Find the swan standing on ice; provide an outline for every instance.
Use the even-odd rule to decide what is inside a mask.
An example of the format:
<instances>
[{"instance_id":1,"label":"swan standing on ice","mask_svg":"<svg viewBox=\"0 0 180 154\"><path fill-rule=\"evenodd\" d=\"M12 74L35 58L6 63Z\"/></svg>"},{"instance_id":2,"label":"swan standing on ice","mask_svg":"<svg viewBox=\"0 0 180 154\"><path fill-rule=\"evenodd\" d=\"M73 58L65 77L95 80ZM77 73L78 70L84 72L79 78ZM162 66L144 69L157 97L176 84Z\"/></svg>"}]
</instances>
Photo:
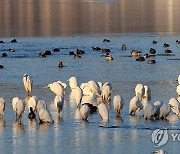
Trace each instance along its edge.
<instances>
[{"instance_id":1,"label":"swan standing on ice","mask_svg":"<svg viewBox=\"0 0 180 154\"><path fill-rule=\"evenodd\" d=\"M109 114L107 106L103 103L101 103L97 106L98 110L98 111L102 119L102 122L108 122L109 118Z\"/></svg>"},{"instance_id":2,"label":"swan standing on ice","mask_svg":"<svg viewBox=\"0 0 180 154\"><path fill-rule=\"evenodd\" d=\"M28 96L31 96L32 88L33 82L31 78L28 74L24 74L23 79L24 86L25 90L26 91Z\"/></svg>"},{"instance_id":3,"label":"swan standing on ice","mask_svg":"<svg viewBox=\"0 0 180 154\"><path fill-rule=\"evenodd\" d=\"M115 95L117 96L114 96L113 102L114 108L117 114L117 116L120 116L122 108L123 108L124 102L123 98L119 95Z\"/></svg>"},{"instance_id":4,"label":"swan standing on ice","mask_svg":"<svg viewBox=\"0 0 180 154\"><path fill-rule=\"evenodd\" d=\"M0 118L3 118L5 107L5 102L3 98L1 96L0 101Z\"/></svg>"},{"instance_id":5,"label":"swan standing on ice","mask_svg":"<svg viewBox=\"0 0 180 154\"><path fill-rule=\"evenodd\" d=\"M135 96L130 100L129 109L129 114L133 116L135 115L135 113L138 109L142 109L143 107L138 97L136 96Z\"/></svg>"},{"instance_id":6,"label":"swan standing on ice","mask_svg":"<svg viewBox=\"0 0 180 154\"><path fill-rule=\"evenodd\" d=\"M171 109L178 117L180 113L180 104L177 99L173 98L170 99L168 104L170 104L172 106Z\"/></svg>"},{"instance_id":7,"label":"swan standing on ice","mask_svg":"<svg viewBox=\"0 0 180 154\"><path fill-rule=\"evenodd\" d=\"M161 101L156 101L155 103L154 101L154 105L156 109L155 115L154 113L155 118L159 119L160 111L160 109L163 104Z\"/></svg>"},{"instance_id":8,"label":"swan standing on ice","mask_svg":"<svg viewBox=\"0 0 180 154\"><path fill-rule=\"evenodd\" d=\"M54 122L50 113L46 108L42 108L42 110L41 108L39 112L38 112L40 123L53 123Z\"/></svg>"},{"instance_id":9,"label":"swan standing on ice","mask_svg":"<svg viewBox=\"0 0 180 154\"><path fill-rule=\"evenodd\" d=\"M16 116L16 120L20 123L22 115L23 115L25 109L25 105L23 100L18 98L19 97L14 97L12 100L12 106Z\"/></svg>"},{"instance_id":10,"label":"swan standing on ice","mask_svg":"<svg viewBox=\"0 0 180 154\"><path fill-rule=\"evenodd\" d=\"M160 111L159 118L162 119L166 119L166 118L169 114L171 110L171 105L169 104L164 104L160 107Z\"/></svg>"},{"instance_id":11,"label":"swan standing on ice","mask_svg":"<svg viewBox=\"0 0 180 154\"><path fill-rule=\"evenodd\" d=\"M147 121L147 119L151 120L154 116L156 112L156 108L154 104L153 105L149 104L145 107L144 112L144 119L146 119Z\"/></svg>"},{"instance_id":12,"label":"swan standing on ice","mask_svg":"<svg viewBox=\"0 0 180 154\"><path fill-rule=\"evenodd\" d=\"M110 101L111 94L112 90L112 86L109 82L105 82L102 88L102 92L101 93L103 101L108 102Z\"/></svg>"},{"instance_id":13,"label":"swan standing on ice","mask_svg":"<svg viewBox=\"0 0 180 154\"><path fill-rule=\"evenodd\" d=\"M83 104L80 108L80 112L82 120L85 120L86 121L88 117L90 112L90 108L89 108L88 104L84 103L86 104Z\"/></svg>"}]
</instances>

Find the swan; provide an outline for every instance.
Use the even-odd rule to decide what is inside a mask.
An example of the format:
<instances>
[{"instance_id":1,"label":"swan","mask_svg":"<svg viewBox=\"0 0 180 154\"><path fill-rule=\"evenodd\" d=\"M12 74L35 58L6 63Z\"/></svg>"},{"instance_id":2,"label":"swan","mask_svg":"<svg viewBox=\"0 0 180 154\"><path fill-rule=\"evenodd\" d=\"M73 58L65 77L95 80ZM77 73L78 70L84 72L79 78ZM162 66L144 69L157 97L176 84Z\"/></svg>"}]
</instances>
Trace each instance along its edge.
<instances>
[{"instance_id":1,"label":"swan","mask_svg":"<svg viewBox=\"0 0 180 154\"><path fill-rule=\"evenodd\" d=\"M83 104L80 108L80 112L82 120L87 120L88 116L90 112L90 108L89 108L88 104Z\"/></svg>"},{"instance_id":2,"label":"swan","mask_svg":"<svg viewBox=\"0 0 180 154\"><path fill-rule=\"evenodd\" d=\"M32 96L32 98L31 96L27 103L28 109L30 112L30 106L32 109L34 113L36 110L37 101L37 97L36 96Z\"/></svg>"},{"instance_id":3,"label":"swan","mask_svg":"<svg viewBox=\"0 0 180 154\"><path fill-rule=\"evenodd\" d=\"M144 94L143 99L147 98L147 100L150 100L151 98L151 89L146 85L144 85Z\"/></svg>"},{"instance_id":4,"label":"swan","mask_svg":"<svg viewBox=\"0 0 180 154\"><path fill-rule=\"evenodd\" d=\"M154 115L155 117L159 119L160 111L160 109L163 104L161 101L158 101L154 102L154 105L156 109L156 111Z\"/></svg>"},{"instance_id":5,"label":"swan","mask_svg":"<svg viewBox=\"0 0 180 154\"><path fill-rule=\"evenodd\" d=\"M88 82L88 84L89 88L92 93L99 96L100 94L100 87L99 86L95 81L91 80Z\"/></svg>"},{"instance_id":6,"label":"swan","mask_svg":"<svg viewBox=\"0 0 180 154\"><path fill-rule=\"evenodd\" d=\"M114 96L113 102L114 108L117 114L117 116L119 116L123 107L124 103L124 102L123 98L119 95L115 95L117 96Z\"/></svg>"},{"instance_id":7,"label":"swan","mask_svg":"<svg viewBox=\"0 0 180 154\"><path fill-rule=\"evenodd\" d=\"M140 101L139 102L139 98L136 96L135 96L130 100L129 109L129 114L134 116L136 111L139 109L142 109L143 107Z\"/></svg>"},{"instance_id":8,"label":"swan","mask_svg":"<svg viewBox=\"0 0 180 154\"><path fill-rule=\"evenodd\" d=\"M64 97L63 97L60 95L56 95L54 101L55 106L57 110L59 117L61 113L63 108L64 102Z\"/></svg>"},{"instance_id":9,"label":"swan","mask_svg":"<svg viewBox=\"0 0 180 154\"><path fill-rule=\"evenodd\" d=\"M12 106L14 111L16 115L16 120L20 122L20 121L25 109L25 105L23 100L18 98L19 97L14 97L12 100Z\"/></svg>"},{"instance_id":10,"label":"swan","mask_svg":"<svg viewBox=\"0 0 180 154\"><path fill-rule=\"evenodd\" d=\"M0 98L0 118L2 118L4 114L5 106L5 102L3 98L1 96Z\"/></svg>"},{"instance_id":11,"label":"swan","mask_svg":"<svg viewBox=\"0 0 180 154\"><path fill-rule=\"evenodd\" d=\"M24 86L25 90L26 91L28 96L30 96L32 91L33 80L31 78L28 74L24 74L23 79Z\"/></svg>"}]
</instances>

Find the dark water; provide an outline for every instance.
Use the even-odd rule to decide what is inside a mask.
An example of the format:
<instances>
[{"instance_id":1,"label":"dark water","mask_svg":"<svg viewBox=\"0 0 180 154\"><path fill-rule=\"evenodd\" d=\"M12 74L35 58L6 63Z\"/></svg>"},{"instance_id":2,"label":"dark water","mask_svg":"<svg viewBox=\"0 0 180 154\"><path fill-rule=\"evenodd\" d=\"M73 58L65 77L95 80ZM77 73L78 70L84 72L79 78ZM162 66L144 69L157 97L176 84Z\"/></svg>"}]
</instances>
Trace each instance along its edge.
<instances>
[{"instance_id":1,"label":"dark water","mask_svg":"<svg viewBox=\"0 0 180 154\"><path fill-rule=\"evenodd\" d=\"M63 35L86 34L112 33L141 32L139 33L150 32L158 32L179 33L180 31L179 11L180 1L176 0L171 1L169 0L42 0L12 0L0 0L0 37L7 37L14 36L12 37L25 36L59 36Z\"/></svg>"},{"instance_id":2,"label":"dark water","mask_svg":"<svg viewBox=\"0 0 180 154\"><path fill-rule=\"evenodd\" d=\"M179 74L180 45L174 42L180 38L179 7L180 1L176 0L171 1L167 0L35 0L0 0L0 39L6 43L0 43L0 54L5 51L9 56L4 58L0 57L0 64L4 66L0 71L0 97L4 98L6 103L6 107L4 119L0 119L0 153L99 153L138 153L148 154L155 150L160 149L153 146L151 139L151 134L154 129L164 127L168 129L169 133L180 133L180 125L179 120L169 122L165 121L147 121L142 118L130 117L128 114L129 101L134 95L134 88L137 83L141 83L149 85L152 91L152 102L159 100L167 103L171 97L177 97L176 91L177 81L176 81ZM106 81L111 82L113 87L112 98L119 93L124 98L125 102L122 114L122 119L117 119L113 108L109 108L110 117L108 124L100 124L101 119L98 113L89 116L89 122L83 122L75 117L76 107L74 103L70 101L69 97L70 91L69 87L67 88L62 116L63 120L59 119L55 110L50 105L55 96L49 89L45 89L44 86L55 81L60 80L67 83L67 79L72 76L76 76L80 83L92 80L105 82ZM55 122L53 125L39 125L38 121L30 122L27 117L28 111L24 113L21 126L17 126L14 122L15 118L11 103L12 98L16 96L23 98L26 96L22 82L22 78L25 73L31 74L33 81L33 94L39 99L44 99L46 102ZM153 58L158 62L154 65L148 65L147 60L144 62L138 62L129 55L134 48L148 54L150 47L155 48L159 55ZM171 137L168 142L160 148L164 149L169 153L179 153L179 141L173 142ZM103 54L92 50L91 46L111 49L111 54L115 60L109 62L105 61ZM82 49L86 52L81 59L75 59L71 56L67 55L69 51L76 51L76 49ZM56 53L52 52L52 55L45 58L39 58L37 53L47 50L53 51L54 48L60 48L60 52ZM168 56L163 56L165 49L162 45L169 42L172 54ZM66 67L60 69L56 66L60 59ZM121 51L121 45L124 43L128 46L126 51ZM17 39L18 43L9 43L15 36ZM104 38L110 39L111 43L103 43ZM9 48L15 49L15 53L8 53ZM156 40L158 44L152 44L152 40Z\"/></svg>"}]
</instances>

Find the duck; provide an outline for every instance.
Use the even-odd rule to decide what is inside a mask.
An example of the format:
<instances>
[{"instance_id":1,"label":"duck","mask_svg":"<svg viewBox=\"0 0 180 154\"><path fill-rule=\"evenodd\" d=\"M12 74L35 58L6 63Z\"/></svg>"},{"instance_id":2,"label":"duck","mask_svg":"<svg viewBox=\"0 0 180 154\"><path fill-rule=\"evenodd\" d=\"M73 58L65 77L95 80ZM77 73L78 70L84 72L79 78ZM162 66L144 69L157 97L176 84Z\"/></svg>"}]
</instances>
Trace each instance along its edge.
<instances>
[{"instance_id":1,"label":"duck","mask_svg":"<svg viewBox=\"0 0 180 154\"><path fill-rule=\"evenodd\" d=\"M47 50L45 51L45 55L51 55L51 51Z\"/></svg>"},{"instance_id":2,"label":"duck","mask_svg":"<svg viewBox=\"0 0 180 154\"><path fill-rule=\"evenodd\" d=\"M18 40L15 39L11 40L11 43L17 43L17 41Z\"/></svg>"},{"instance_id":3,"label":"duck","mask_svg":"<svg viewBox=\"0 0 180 154\"><path fill-rule=\"evenodd\" d=\"M155 64L157 62L153 59L149 59L147 63L150 64Z\"/></svg>"},{"instance_id":4,"label":"duck","mask_svg":"<svg viewBox=\"0 0 180 154\"><path fill-rule=\"evenodd\" d=\"M173 52L169 49L165 50L165 53L171 53Z\"/></svg>"},{"instance_id":5,"label":"duck","mask_svg":"<svg viewBox=\"0 0 180 154\"><path fill-rule=\"evenodd\" d=\"M145 58L141 56L137 58L136 61L145 61Z\"/></svg>"},{"instance_id":6,"label":"duck","mask_svg":"<svg viewBox=\"0 0 180 154\"><path fill-rule=\"evenodd\" d=\"M110 40L108 39L104 39L103 42L110 42Z\"/></svg>"},{"instance_id":7,"label":"duck","mask_svg":"<svg viewBox=\"0 0 180 154\"><path fill-rule=\"evenodd\" d=\"M7 57L7 54L6 53L2 53L2 57Z\"/></svg>"},{"instance_id":8,"label":"duck","mask_svg":"<svg viewBox=\"0 0 180 154\"><path fill-rule=\"evenodd\" d=\"M34 112L32 107L30 107L30 113L28 114L28 118L31 120L36 118L36 114Z\"/></svg>"},{"instance_id":9,"label":"duck","mask_svg":"<svg viewBox=\"0 0 180 154\"><path fill-rule=\"evenodd\" d=\"M105 58L106 61L110 61L114 59L113 58L109 53L106 53Z\"/></svg>"},{"instance_id":10,"label":"duck","mask_svg":"<svg viewBox=\"0 0 180 154\"><path fill-rule=\"evenodd\" d=\"M157 44L157 41L153 40L152 42L153 44Z\"/></svg>"},{"instance_id":11,"label":"duck","mask_svg":"<svg viewBox=\"0 0 180 154\"><path fill-rule=\"evenodd\" d=\"M60 52L60 49L58 48L54 48L53 51L56 52Z\"/></svg>"},{"instance_id":12,"label":"duck","mask_svg":"<svg viewBox=\"0 0 180 154\"><path fill-rule=\"evenodd\" d=\"M78 59L82 57L81 56L77 54L74 54L74 59Z\"/></svg>"},{"instance_id":13,"label":"duck","mask_svg":"<svg viewBox=\"0 0 180 154\"><path fill-rule=\"evenodd\" d=\"M121 49L124 50L126 50L126 46L127 45L123 44Z\"/></svg>"},{"instance_id":14,"label":"duck","mask_svg":"<svg viewBox=\"0 0 180 154\"><path fill-rule=\"evenodd\" d=\"M59 69L60 68L64 67L62 61L59 61L58 64Z\"/></svg>"},{"instance_id":15,"label":"duck","mask_svg":"<svg viewBox=\"0 0 180 154\"><path fill-rule=\"evenodd\" d=\"M149 52L154 55L155 53L156 55L156 50L154 48L150 48Z\"/></svg>"},{"instance_id":16,"label":"duck","mask_svg":"<svg viewBox=\"0 0 180 154\"><path fill-rule=\"evenodd\" d=\"M132 50L131 55L134 57L140 56L141 55L141 51L136 50Z\"/></svg>"}]
</instances>

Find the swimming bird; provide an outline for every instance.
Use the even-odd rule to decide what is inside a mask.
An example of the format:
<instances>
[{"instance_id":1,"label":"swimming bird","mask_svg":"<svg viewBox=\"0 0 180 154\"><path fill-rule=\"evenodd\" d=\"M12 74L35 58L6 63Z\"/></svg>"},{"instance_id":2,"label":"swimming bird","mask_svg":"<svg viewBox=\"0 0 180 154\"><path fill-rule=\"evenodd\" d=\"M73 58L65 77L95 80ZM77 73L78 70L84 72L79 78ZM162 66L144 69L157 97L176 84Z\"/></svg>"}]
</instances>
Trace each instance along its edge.
<instances>
[{"instance_id":1,"label":"swimming bird","mask_svg":"<svg viewBox=\"0 0 180 154\"><path fill-rule=\"evenodd\" d=\"M30 113L28 114L28 118L31 120L36 118L36 114L34 112L32 107L30 107Z\"/></svg>"},{"instance_id":2,"label":"swimming bird","mask_svg":"<svg viewBox=\"0 0 180 154\"><path fill-rule=\"evenodd\" d=\"M143 107L138 97L136 96L135 96L130 100L129 109L129 114L133 116L134 116L136 111L139 109L141 110Z\"/></svg>"},{"instance_id":3,"label":"swimming bird","mask_svg":"<svg viewBox=\"0 0 180 154\"><path fill-rule=\"evenodd\" d=\"M12 100L12 106L14 111L16 115L16 120L20 123L22 115L23 115L25 109L25 105L23 100L18 98L19 97L14 97Z\"/></svg>"},{"instance_id":4,"label":"swimming bird","mask_svg":"<svg viewBox=\"0 0 180 154\"><path fill-rule=\"evenodd\" d=\"M131 55L134 57L140 56L142 52L137 50L132 50Z\"/></svg>"},{"instance_id":5,"label":"swimming bird","mask_svg":"<svg viewBox=\"0 0 180 154\"><path fill-rule=\"evenodd\" d=\"M44 87L47 88L51 88L49 89L57 95L62 95L63 97L64 93L64 88L57 80L56 82L49 84L46 86Z\"/></svg>"},{"instance_id":6,"label":"swimming bird","mask_svg":"<svg viewBox=\"0 0 180 154\"><path fill-rule=\"evenodd\" d=\"M36 110L37 101L37 97L35 96L34 96L30 97L30 98L27 103L27 105L30 112L30 107L31 107L33 112L37 111Z\"/></svg>"},{"instance_id":7,"label":"swimming bird","mask_svg":"<svg viewBox=\"0 0 180 154\"><path fill-rule=\"evenodd\" d=\"M114 96L114 98L113 102L114 108L117 114L117 116L120 116L122 108L123 108L124 102L123 98L119 95L115 95L117 96Z\"/></svg>"},{"instance_id":8,"label":"swimming bird","mask_svg":"<svg viewBox=\"0 0 180 154\"><path fill-rule=\"evenodd\" d=\"M72 90L76 88L77 86L78 88L79 83L78 85L78 81L76 77L73 77L69 78L68 82L69 80L69 85L71 89Z\"/></svg>"},{"instance_id":9,"label":"swimming bird","mask_svg":"<svg viewBox=\"0 0 180 154\"><path fill-rule=\"evenodd\" d=\"M0 118L3 118L4 113L5 109L5 102L3 98L1 96L0 98Z\"/></svg>"},{"instance_id":10,"label":"swimming bird","mask_svg":"<svg viewBox=\"0 0 180 154\"><path fill-rule=\"evenodd\" d=\"M42 108L42 110L41 108L39 112L38 112L40 123L53 123L54 122L52 118L51 114L46 108Z\"/></svg>"},{"instance_id":11,"label":"swimming bird","mask_svg":"<svg viewBox=\"0 0 180 154\"><path fill-rule=\"evenodd\" d=\"M64 97L60 95L56 95L54 99L54 104L57 110L59 117L61 113L63 108L64 102Z\"/></svg>"},{"instance_id":12,"label":"swimming bird","mask_svg":"<svg viewBox=\"0 0 180 154\"><path fill-rule=\"evenodd\" d=\"M89 108L88 104L84 103L86 104L84 104L80 107L80 111L82 120L85 120L86 121L90 112L90 108Z\"/></svg>"},{"instance_id":13,"label":"swimming bird","mask_svg":"<svg viewBox=\"0 0 180 154\"><path fill-rule=\"evenodd\" d=\"M113 58L109 53L106 53L105 58L106 61L110 61L114 59Z\"/></svg>"},{"instance_id":14,"label":"swimming bird","mask_svg":"<svg viewBox=\"0 0 180 154\"><path fill-rule=\"evenodd\" d=\"M24 86L25 90L26 91L28 96L31 96L32 88L33 84L33 80L31 78L28 74L24 74L23 79Z\"/></svg>"},{"instance_id":15,"label":"swimming bird","mask_svg":"<svg viewBox=\"0 0 180 154\"><path fill-rule=\"evenodd\" d=\"M101 115L102 121L103 122L108 122L109 118L109 114L107 106L103 103L101 103L97 106L100 117Z\"/></svg>"}]
</instances>

